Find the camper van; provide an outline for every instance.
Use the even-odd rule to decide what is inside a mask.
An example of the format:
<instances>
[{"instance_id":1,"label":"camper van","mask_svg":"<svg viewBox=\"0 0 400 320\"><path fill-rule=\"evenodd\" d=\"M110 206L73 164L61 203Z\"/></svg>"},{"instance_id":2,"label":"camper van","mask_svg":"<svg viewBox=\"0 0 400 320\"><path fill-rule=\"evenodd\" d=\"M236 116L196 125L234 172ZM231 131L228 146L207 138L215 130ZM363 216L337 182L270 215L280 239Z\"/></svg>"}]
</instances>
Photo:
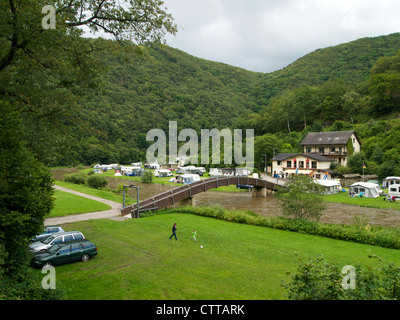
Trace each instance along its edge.
<instances>
[{"instance_id":1,"label":"camper van","mask_svg":"<svg viewBox=\"0 0 400 320\"><path fill-rule=\"evenodd\" d=\"M157 177L168 177L173 176L172 172L170 170L166 169L156 169L154 172L154 176Z\"/></svg>"},{"instance_id":2,"label":"camper van","mask_svg":"<svg viewBox=\"0 0 400 320\"><path fill-rule=\"evenodd\" d=\"M387 187L388 189L388 194L391 198L392 197L400 198L400 177L387 177L383 182L383 186Z\"/></svg>"}]
</instances>

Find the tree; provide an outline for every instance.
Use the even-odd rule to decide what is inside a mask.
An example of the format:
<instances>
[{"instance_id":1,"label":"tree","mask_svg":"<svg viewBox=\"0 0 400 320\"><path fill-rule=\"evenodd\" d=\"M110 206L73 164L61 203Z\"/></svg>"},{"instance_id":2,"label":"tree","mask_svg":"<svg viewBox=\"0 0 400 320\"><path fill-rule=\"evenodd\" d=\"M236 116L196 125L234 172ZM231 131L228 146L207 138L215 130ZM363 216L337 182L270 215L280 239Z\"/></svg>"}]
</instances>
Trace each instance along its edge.
<instances>
[{"instance_id":1,"label":"tree","mask_svg":"<svg viewBox=\"0 0 400 320\"><path fill-rule=\"evenodd\" d=\"M297 219L305 220L314 219L318 221L324 208L322 193L322 187L316 183L307 176L300 175L296 175L283 187L275 194L280 201L283 214L287 216L291 216Z\"/></svg>"},{"instance_id":2,"label":"tree","mask_svg":"<svg viewBox=\"0 0 400 320\"><path fill-rule=\"evenodd\" d=\"M65 143L60 137L60 132L67 132L70 124L76 124L80 118L79 110L82 97L87 98L97 94L105 76L106 64L98 58L104 50L124 49L128 56L140 51L141 46L149 43L161 42L166 33L175 34L177 30L170 14L165 11L162 0L125 1L122 5L118 0L52 0L48 1L26 0L9 0L0 2L0 84L0 97L4 100L9 101L22 115L25 127L30 128L29 132L39 133L41 138L37 139L37 134L25 136L29 146L42 161L50 162L47 155L54 154L54 147ZM46 16L41 12L45 4L55 7L56 29L44 29L41 22ZM107 41L103 39L86 39L82 37L83 33L82 27L87 27L92 33L112 36L116 41Z\"/></svg>"},{"instance_id":3,"label":"tree","mask_svg":"<svg viewBox=\"0 0 400 320\"><path fill-rule=\"evenodd\" d=\"M18 112L13 111L11 105L0 100L0 227L0 268L8 275L16 273L29 263L29 257L27 247L29 239L40 233L43 227L44 217L49 214L53 206L53 182L50 172L39 162L33 156L24 143L19 139L22 134L21 121Z\"/></svg>"}]
</instances>

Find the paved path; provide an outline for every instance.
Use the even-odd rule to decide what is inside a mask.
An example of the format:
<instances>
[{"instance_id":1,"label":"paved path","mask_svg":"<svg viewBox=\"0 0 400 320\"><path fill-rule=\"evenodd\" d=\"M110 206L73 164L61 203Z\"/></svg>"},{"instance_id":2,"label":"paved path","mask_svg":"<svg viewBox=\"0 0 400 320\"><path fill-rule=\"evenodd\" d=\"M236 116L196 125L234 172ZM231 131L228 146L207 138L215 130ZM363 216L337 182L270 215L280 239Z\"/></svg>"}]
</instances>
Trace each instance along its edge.
<instances>
[{"instance_id":1,"label":"paved path","mask_svg":"<svg viewBox=\"0 0 400 320\"><path fill-rule=\"evenodd\" d=\"M68 189L55 185L54 188L58 190L71 193L80 196L104 203L110 206L112 208L105 211L101 211L81 214L50 218L45 219L44 226L52 225L59 225L67 223L88 220L93 219L114 218L114 219L121 216L121 212L122 204L112 201L89 195Z\"/></svg>"}]
</instances>

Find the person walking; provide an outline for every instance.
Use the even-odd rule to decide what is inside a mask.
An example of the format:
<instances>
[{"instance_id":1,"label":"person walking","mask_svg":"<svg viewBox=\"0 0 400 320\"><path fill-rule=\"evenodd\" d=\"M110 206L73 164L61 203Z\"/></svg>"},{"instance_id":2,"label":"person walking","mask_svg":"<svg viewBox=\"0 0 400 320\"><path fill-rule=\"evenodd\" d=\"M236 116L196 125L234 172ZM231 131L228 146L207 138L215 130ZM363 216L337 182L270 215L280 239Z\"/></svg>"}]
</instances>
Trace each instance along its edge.
<instances>
[{"instance_id":1,"label":"person walking","mask_svg":"<svg viewBox=\"0 0 400 320\"><path fill-rule=\"evenodd\" d=\"M175 222L172 228L172 234L169 239L171 239L174 235L175 237L175 239L178 240L176 235L176 231L178 230L176 226L176 224Z\"/></svg>"}]
</instances>

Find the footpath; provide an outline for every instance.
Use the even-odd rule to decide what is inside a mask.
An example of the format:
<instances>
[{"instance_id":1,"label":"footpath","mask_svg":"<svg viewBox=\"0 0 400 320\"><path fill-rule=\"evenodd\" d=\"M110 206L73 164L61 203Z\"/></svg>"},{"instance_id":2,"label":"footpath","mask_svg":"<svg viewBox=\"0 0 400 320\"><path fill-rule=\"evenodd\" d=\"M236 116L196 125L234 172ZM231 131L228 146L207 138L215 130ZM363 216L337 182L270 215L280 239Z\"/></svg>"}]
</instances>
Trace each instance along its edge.
<instances>
[{"instance_id":1,"label":"footpath","mask_svg":"<svg viewBox=\"0 0 400 320\"><path fill-rule=\"evenodd\" d=\"M72 190L55 185L54 184L54 188L58 190L70 193L104 203L110 206L111 209L104 211L93 212L87 213L82 214L72 215L61 217L46 218L44 224L45 226L54 225L60 225L73 222L89 220L94 219L101 219L108 218L116 220L126 219L121 216L121 212L122 204L109 200L104 199L94 196L89 195Z\"/></svg>"}]
</instances>

